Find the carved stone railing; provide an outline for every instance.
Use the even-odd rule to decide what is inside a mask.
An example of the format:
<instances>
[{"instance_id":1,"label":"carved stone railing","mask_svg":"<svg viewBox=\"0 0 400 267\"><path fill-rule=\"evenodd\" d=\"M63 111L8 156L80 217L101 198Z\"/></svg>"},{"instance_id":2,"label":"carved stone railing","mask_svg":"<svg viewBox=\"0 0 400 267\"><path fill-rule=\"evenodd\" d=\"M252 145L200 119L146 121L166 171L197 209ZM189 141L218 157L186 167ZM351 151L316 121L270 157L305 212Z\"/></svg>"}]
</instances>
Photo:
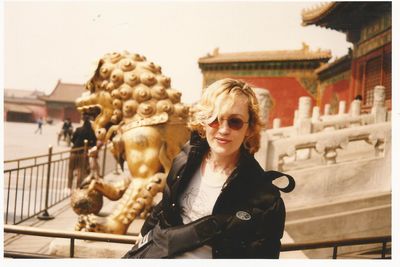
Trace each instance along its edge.
<instances>
[{"instance_id":1,"label":"carved stone railing","mask_svg":"<svg viewBox=\"0 0 400 267\"><path fill-rule=\"evenodd\" d=\"M323 131L329 128L335 130L353 127L356 126L361 126L371 124L374 122L374 118L373 114L364 114L356 116L351 116L347 114L343 114L345 115L338 115L327 117L329 118L328 120L326 115L324 120L313 122L312 123L312 132L314 133Z\"/></svg>"},{"instance_id":2,"label":"carved stone railing","mask_svg":"<svg viewBox=\"0 0 400 267\"><path fill-rule=\"evenodd\" d=\"M335 130L378 123L386 121L390 121L390 113L385 106L385 87L379 85L374 88L374 103L370 113L368 114L361 114L361 101L357 99L353 100L350 106L348 113L346 113L346 101L339 101L339 109L337 114L331 114L330 108L330 104L326 104L324 108L324 114L320 115L319 107L316 106L311 109L311 98L307 96L301 97L300 96L298 108L295 112L293 122L293 126L285 127L280 127L280 119L276 117L273 121L273 128L268 130L266 134L269 140L273 140L281 138L285 138L329 130Z\"/></svg>"},{"instance_id":3,"label":"carved stone railing","mask_svg":"<svg viewBox=\"0 0 400 267\"><path fill-rule=\"evenodd\" d=\"M346 150L349 143L364 141L367 144L373 145L375 150L375 156L378 156L383 147L383 143L391 127L390 120L390 113L385 106L385 88L377 85L374 89L374 104L369 114L361 114L361 100L355 99L351 104L347 114L345 101L340 101L338 113L333 115L330 111L330 106L328 103L324 109L324 115L320 116L319 107L313 107L311 112L311 98L306 96L299 98L299 103L298 108L295 112L293 122L293 126L285 127L280 127L280 119L276 117L273 121L273 128L266 130L262 133L262 139L260 151L256 154L256 158L264 168L283 170L283 167L286 163L315 158L315 153L322 155L322 160L314 162L314 164L333 164L337 162L338 150ZM347 150L355 150L353 146ZM379 125L384 125L382 129ZM374 137L379 135L379 139Z\"/></svg>"},{"instance_id":4,"label":"carved stone railing","mask_svg":"<svg viewBox=\"0 0 400 267\"><path fill-rule=\"evenodd\" d=\"M268 141L267 162L266 169L273 169L282 171L292 169L284 167L286 164L298 161L310 160L316 156L320 158L320 161L317 160L315 164L334 164L337 162L338 152L339 149L345 150L349 145L349 143L355 142L364 141L364 144L368 144L370 149L375 152L372 154L376 157L383 156L385 143L391 136L391 122L384 122L364 126L349 128L333 131L320 132L304 135L300 135ZM354 157L346 160L357 160L357 157Z\"/></svg>"}]
</instances>

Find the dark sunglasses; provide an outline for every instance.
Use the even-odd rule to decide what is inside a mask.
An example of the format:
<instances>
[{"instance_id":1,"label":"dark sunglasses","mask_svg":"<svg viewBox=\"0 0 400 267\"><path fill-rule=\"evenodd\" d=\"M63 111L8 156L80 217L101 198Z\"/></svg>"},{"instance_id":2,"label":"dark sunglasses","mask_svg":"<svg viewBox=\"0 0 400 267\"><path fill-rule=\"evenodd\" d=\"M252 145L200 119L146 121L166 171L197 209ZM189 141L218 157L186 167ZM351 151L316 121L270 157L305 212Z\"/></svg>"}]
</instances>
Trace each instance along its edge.
<instances>
[{"instance_id":1,"label":"dark sunglasses","mask_svg":"<svg viewBox=\"0 0 400 267\"><path fill-rule=\"evenodd\" d=\"M243 120L239 118L235 118L221 119L216 118L213 122L209 123L208 125L213 128L219 128L220 126L220 120L222 121L226 120L230 129L235 130L240 130L243 126L245 123L249 123L248 122L244 122Z\"/></svg>"}]
</instances>

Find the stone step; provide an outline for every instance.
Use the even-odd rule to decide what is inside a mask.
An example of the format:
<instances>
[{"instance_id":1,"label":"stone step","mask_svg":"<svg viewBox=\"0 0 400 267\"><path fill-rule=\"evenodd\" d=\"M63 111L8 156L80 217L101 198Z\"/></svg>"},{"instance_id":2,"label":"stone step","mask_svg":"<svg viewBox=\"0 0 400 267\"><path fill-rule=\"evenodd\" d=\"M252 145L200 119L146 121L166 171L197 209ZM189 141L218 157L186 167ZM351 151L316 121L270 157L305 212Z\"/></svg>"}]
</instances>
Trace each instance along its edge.
<instances>
[{"instance_id":1,"label":"stone step","mask_svg":"<svg viewBox=\"0 0 400 267\"><path fill-rule=\"evenodd\" d=\"M391 235L391 207L390 198L386 195L382 195L368 198L365 201L361 200L345 201L328 205L315 207L315 209L310 208L295 211L295 215L289 218L286 223L286 230L295 242L309 242L322 241L384 235ZM315 259L322 259L332 257L332 248L326 249L307 250L303 251L307 257ZM380 244L339 247L339 252L349 254L364 250L370 250L382 245ZM375 202L371 201L367 200L375 200Z\"/></svg>"}]
</instances>

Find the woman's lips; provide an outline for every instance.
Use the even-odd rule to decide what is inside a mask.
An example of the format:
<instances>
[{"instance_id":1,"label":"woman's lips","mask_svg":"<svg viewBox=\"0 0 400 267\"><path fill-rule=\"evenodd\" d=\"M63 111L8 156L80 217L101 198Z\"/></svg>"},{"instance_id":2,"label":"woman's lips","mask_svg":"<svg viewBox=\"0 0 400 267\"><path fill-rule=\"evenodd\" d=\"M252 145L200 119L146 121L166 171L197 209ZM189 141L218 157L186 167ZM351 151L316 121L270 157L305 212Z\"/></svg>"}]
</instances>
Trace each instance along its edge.
<instances>
[{"instance_id":1,"label":"woman's lips","mask_svg":"<svg viewBox=\"0 0 400 267\"><path fill-rule=\"evenodd\" d=\"M220 138L216 137L215 139L216 139L218 143L222 144L226 144L232 141L229 140L224 138Z\"/></svg>"}]
</instances>

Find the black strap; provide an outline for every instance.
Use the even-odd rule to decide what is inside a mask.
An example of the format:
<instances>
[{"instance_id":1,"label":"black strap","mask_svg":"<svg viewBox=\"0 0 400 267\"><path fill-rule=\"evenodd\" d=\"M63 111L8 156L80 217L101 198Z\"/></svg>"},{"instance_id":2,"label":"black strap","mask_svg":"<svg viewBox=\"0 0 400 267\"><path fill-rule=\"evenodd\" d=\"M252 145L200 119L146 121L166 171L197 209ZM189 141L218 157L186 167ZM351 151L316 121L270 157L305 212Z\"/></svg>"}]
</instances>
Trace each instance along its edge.
<instances>
[{"instance_id":1,"label":"black strap","mask_svg":"<svg viewBox=\"0 0 400 267\"><path fill-rule=\"evenodd\" d=\"M288 180L288 184L286 187L282 188L281 188L277 186L278 189L283 192L288 193L294 190L295 186L295 181L293 177L287 174L280 172L271 170L265 172L265 176L267 176L272 181L280 177L285 176Z\"/></svg>"}]
</instances>

